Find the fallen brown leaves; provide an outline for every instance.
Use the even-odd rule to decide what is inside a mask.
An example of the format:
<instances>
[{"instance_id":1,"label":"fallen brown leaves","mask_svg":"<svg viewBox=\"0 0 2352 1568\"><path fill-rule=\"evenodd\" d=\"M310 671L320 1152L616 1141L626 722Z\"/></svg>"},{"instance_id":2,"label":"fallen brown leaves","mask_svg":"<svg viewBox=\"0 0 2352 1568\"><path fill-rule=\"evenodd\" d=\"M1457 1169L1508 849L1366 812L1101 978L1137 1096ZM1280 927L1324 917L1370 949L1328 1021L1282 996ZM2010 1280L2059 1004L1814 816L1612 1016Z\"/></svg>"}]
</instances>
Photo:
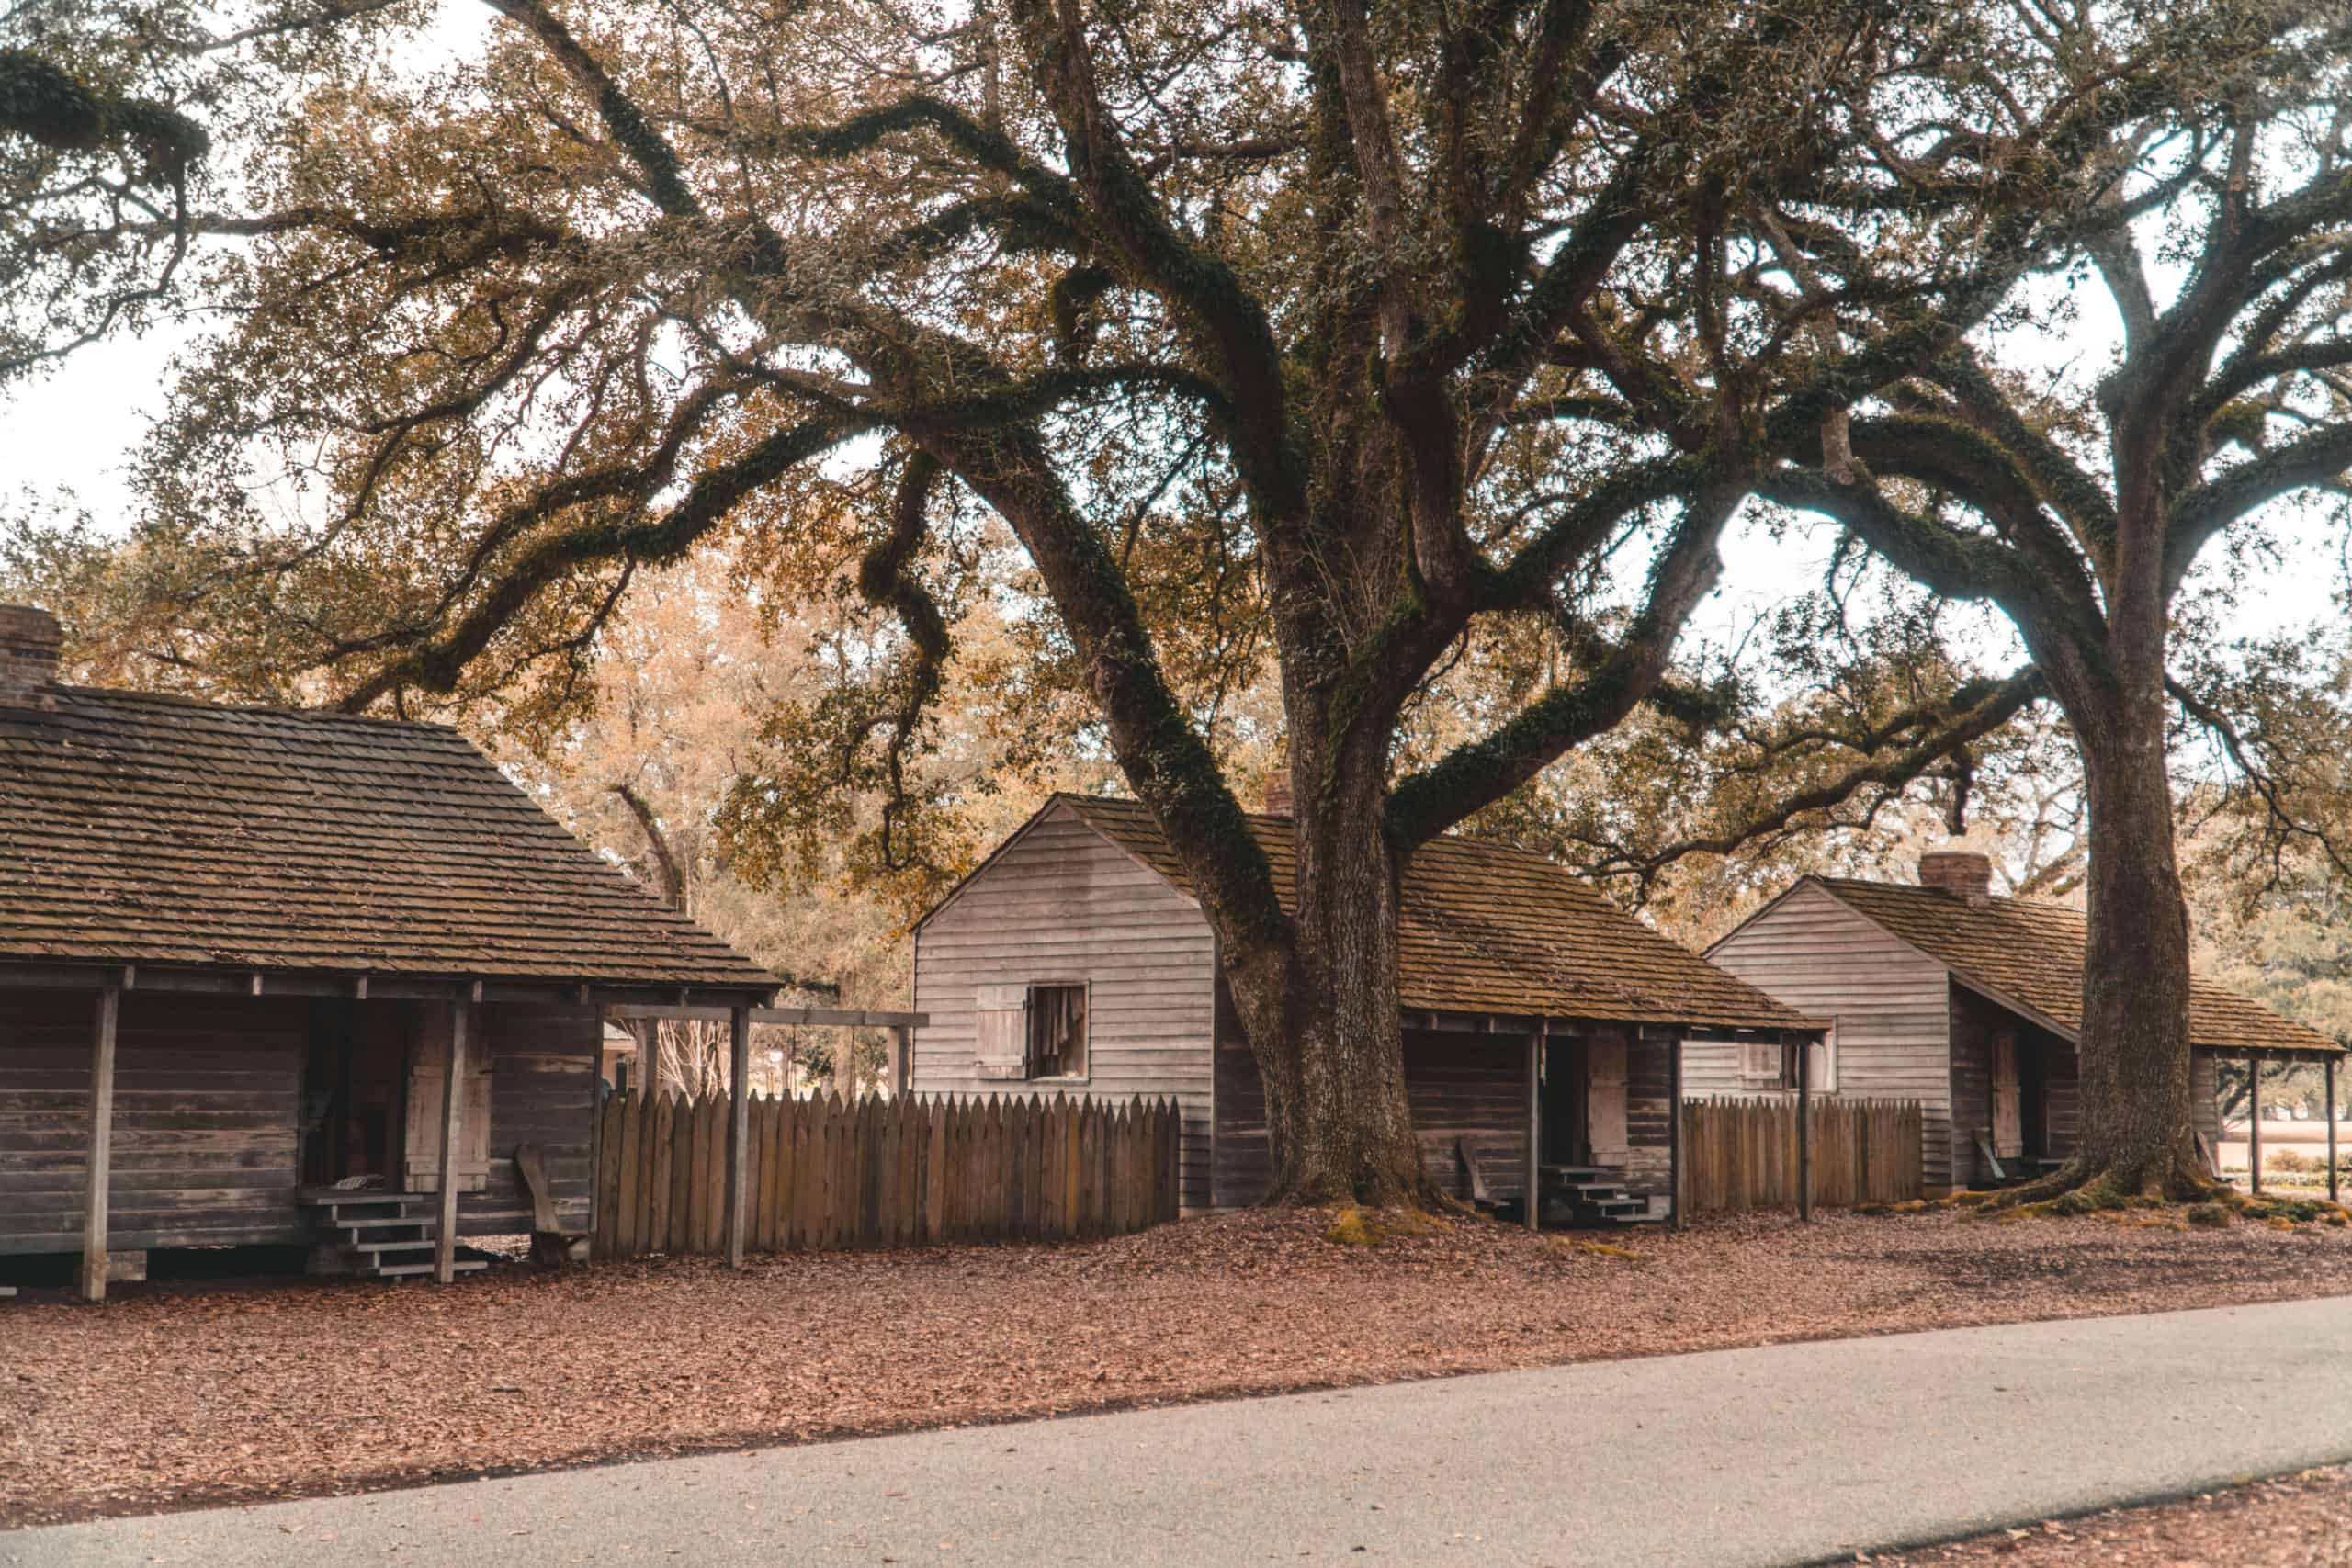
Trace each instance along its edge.
<instances>
[{"instance_id":1,"label":"fallen brown leaves","mask_svg":"<svg viewBox=\"0 0 2352 1568\"><path fill-rule=\"evenodd\" d=\"M1860 1560L1890 1568L1964 1568L1968 1565L1998 1562L2009 1568L2073 1568L2086 1564L2126 1564L2145 1568L2352 1568L2352 1467L2327 1469L2230 1489L2172 1505L2114 1511L1996 1533L1951 1546L1905 1553L1876 1554Z\"/></svg>"},{"instance_id":2,"label":"fallen brown leaves","mask_svg":"<svg viewBox=\"0 0 2352 1568\"><path fill-rule=\"evenodd\" d=\"M2323 1227L2187 1232L2056 1218L1996 1227L1938 1213L1904 1218L1830 1217L1808 1228L1777 1216L1711 1222L1688 1233L1612 1235L1637 1260L1463 1218L1354 1247L1328 1241L1329 1213L1223 1213L1096 1245L760 1258L740 1275L703 1259L655 1259L546 1273L504 1267L446 1288L283 1280L252 1288L135 1286L101 1309L29 1297L0 1305L0 1526L407 1483L455 1475L1329 1385L1835 1336L2352 1292L2352 1234Z\"/></svg>"}]
</instances>

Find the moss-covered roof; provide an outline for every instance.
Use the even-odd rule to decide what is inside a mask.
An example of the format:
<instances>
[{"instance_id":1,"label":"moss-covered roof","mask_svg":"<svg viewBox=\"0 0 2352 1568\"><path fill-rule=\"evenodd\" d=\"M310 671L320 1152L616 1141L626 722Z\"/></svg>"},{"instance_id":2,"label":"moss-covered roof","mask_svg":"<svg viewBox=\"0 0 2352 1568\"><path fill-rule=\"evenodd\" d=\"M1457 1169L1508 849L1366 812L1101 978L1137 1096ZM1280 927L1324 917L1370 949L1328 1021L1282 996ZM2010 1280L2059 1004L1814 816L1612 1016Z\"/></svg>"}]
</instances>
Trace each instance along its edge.
<instances>
[{"instance_id":1,"label":"moss-covered roof","mask_svg":"<svg viewBox=\"0 0 2352 1568\"><path fill-rule=\"evenodd\" d=\"M0 962L65 965L101 964L769 990L775 978L598 857L530 800L476 747L447 727L288 709L225 706L115 691L46 687L34 705L0 705Z\"/></svg>"},{"instance_id":2,"label":"moss-covered roof","mask_svg":"<svg viewBox=\"0 0 2352 1568\"><path fill-rule=\"evenodd\" d=\"M2087 934L2086 914L2066 905L2032 898L1993 897L1979 905L1941 888L1855 879L1811 878L1855 910L1932 958L1973 987L2038 1012L2070 1034L2079 1034ZM2217 982L2193 976L2189 1023L2192 1044L2220 1050L2252 1048L2341 1055L2343 1045Z\"/></svg>"},{"instance_id":3,"label":"moss-covered roof","mask_svg":"<svg viewBox=\"0 0 2352 1568\"><path fill-rule=\"evenodd\" d=\"M1588 884L1544 857L1499 845L1448 836L1425 843L1411 858L1400 892L1401 1000L1407 1010L1483 1013L1701 1028L1809 1031L1822 1026L1682 947L1615 907ZM1194 892L1149 809L1136 801L1061 795L1055 799L1189 896ZM1249 829L1266 854L1285 908L1295 908L1293 842L1289 818L1252 816Z\"/></svg>"}]
</instances>

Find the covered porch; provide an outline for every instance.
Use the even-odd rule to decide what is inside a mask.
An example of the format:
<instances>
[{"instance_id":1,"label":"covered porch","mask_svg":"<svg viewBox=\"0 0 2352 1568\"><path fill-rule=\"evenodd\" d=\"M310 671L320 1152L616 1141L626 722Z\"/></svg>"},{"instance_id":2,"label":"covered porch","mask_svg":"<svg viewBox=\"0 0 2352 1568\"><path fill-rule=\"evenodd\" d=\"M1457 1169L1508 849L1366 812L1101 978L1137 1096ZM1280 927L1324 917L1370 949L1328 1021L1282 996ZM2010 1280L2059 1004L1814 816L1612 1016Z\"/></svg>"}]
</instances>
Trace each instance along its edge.
<instances>
[{"instance_id":1,"label":"covered porch","mask_svg":"<svg viewBox=\"0 0 2352 1568\"><path fill-rule=\"evenodd\" d=\"M1407 1035L1408 1089L1428 1169L1464 1201L1534 1228L1656 1223L1679 1225L1682 1172L1679 1106L1683 1097L1682 1050L1693 1041L1777 1050L1789 1064L1803 1099L1805 1043L1818 1039L1817 1031L1667 1025L1585 1018L1532 1018L1431 1011L1409 1016ZM1489 1084L1509 1089L1517 1116L1509 1120L1491 1107L1486 1118L1448 1116L1444 1081L1480 1054L1470 1042L1484 1042ZM1451 1075L1435 1068L1430 1059L1451 1065Z\"/></svg>"},{"instance_id":2,"label":"covered porch","mask_svg":"<svg viewBox=\"0 0 2352 1568\"><path fill-rule=\"evenodd\" d=\"M311 1271L446 1280L483 1264L458 1255L461 1237L531 1233L543 1249L564 1250L589 1227L604 1016L624 1006L688 1005L687 994L648 987L488 976L335 976L169 966L0 964L0 1255L79 1254L76 1293L101 1301L110 1280L142 1279L150 1251L246 1247L305 1247ZM768 994L749 987L693 991L693 1003L744 1019Z\"/></svg>"}]
</instances>

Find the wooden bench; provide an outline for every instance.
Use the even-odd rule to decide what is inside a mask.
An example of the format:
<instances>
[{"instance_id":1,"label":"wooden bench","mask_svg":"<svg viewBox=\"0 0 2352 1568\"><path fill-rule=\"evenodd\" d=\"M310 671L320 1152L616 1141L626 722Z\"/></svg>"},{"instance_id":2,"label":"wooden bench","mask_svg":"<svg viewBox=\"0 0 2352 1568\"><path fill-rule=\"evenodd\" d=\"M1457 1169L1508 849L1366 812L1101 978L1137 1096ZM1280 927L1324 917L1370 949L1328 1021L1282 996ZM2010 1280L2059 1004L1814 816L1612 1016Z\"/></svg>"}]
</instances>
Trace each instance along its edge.
<instances>
[{"instance_id":1,"label":"wooden bench","mask_svg":"<svg viewBox=\"0 0 2352 1568\"><path fill-rule=\"evenodd\" d=\"M555 1209L552 1186L546 1170L544 1150L535 1143L518 1145L514 1158L514 1170L531 1202L533 1229L532 1256L534 1262L551 1263L586 1260L588 1231L562 1225Z\"/></svg>"},{"instance_id":2,"label":"wooden bench","mask_svg":"<svg viewBox=\"0 0 2352 1568\"><path fill-rule=\"evenodd\" d=\"M1508 1134L1470 1133L1424 1137L1424 1157L1433 1169L1449 1155L1463 1176L1455 1193L1476 1208L1490 1212L1517 1207L1521 1201L1523 1145L1520 1137Z\"/></svg>"}]
</instances>

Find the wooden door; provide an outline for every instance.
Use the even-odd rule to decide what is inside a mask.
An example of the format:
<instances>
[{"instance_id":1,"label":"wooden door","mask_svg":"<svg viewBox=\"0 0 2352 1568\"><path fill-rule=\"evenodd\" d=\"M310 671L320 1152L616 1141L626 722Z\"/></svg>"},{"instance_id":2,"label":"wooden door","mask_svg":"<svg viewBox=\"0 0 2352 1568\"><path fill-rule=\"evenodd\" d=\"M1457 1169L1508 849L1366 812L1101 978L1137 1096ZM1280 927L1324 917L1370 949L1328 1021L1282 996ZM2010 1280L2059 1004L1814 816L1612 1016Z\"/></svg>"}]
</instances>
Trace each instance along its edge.
<instances>
[{"instance_id":1,"label":"wooden door","mask_svg":"<svg viewBox=\"0 0 2352 1568\"><path fill-rule=\"evenodd\" d=\"M1623 1039L1596 1038L1588 1043L1587 1127L1592 1164L1604 1168L1622 1168L1628 1163L1630 1150L1627 1128L1627 1051Z\"/></svg>"},{"instance_id":2,"label":"wooden door","mask_svg":"<svg viewBox=\"0 0 2352 1568\"><path fill-rule=\"evenodd\" d=\"M2003 1160L2021 1157L2024 1152L2021 1094L2016 1040L2013 1032L2004 1030L1994 1035L1992 1073L1993 1132L1995 1155Z\"/></svg>"},{"instance_id":3,"label":"wooden door","mask_svg":"<svg viewBox=\"0 0 2352 1568\"><path fill-rule=\"evenodd\" d=\"M447 1075L450 1022L447 1008L426 1008L410 1048L403 1190L414 1192L437 1191L444 1084ZM469 1060L461 1111L460 1146L454 1174L458 1191L478 1191L487 1187L492 1077L478 1030L469 1032Z\"/></svg>"}]
</instances>

